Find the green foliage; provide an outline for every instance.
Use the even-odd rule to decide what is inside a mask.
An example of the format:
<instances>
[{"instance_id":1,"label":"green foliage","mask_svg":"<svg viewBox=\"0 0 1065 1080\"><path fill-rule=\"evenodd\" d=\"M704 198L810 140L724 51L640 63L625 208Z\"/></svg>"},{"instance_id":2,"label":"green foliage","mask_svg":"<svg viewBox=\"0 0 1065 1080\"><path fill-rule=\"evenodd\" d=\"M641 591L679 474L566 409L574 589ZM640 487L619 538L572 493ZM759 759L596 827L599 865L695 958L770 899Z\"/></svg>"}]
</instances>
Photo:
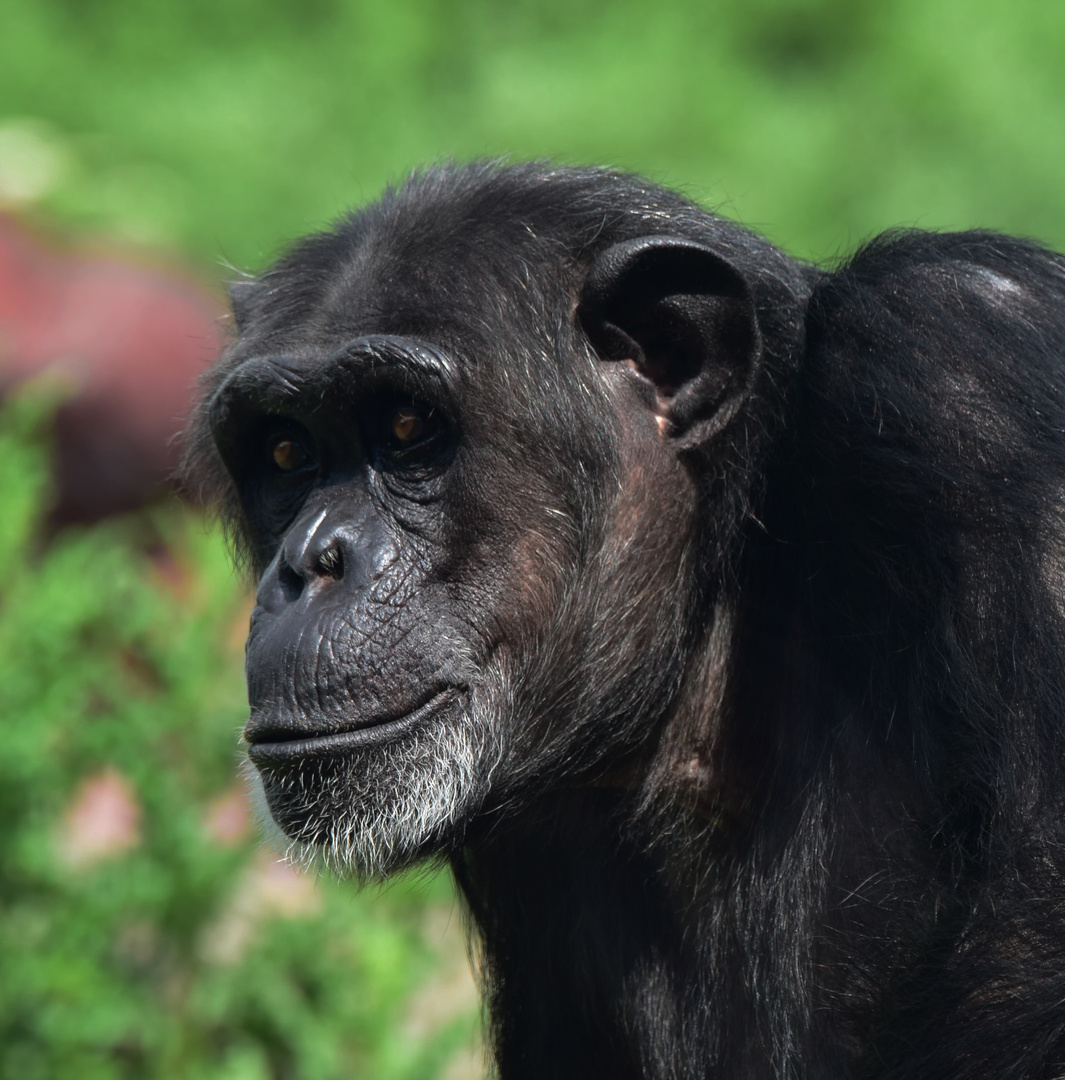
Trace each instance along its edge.
<instances>
[{"instance_id":1,"label":"green foliage","mask_svg":"<svg viewBox=\"0 0 1065 1080\"><path fill-rule=\"evenodd\" d=\"M161 508L152 517L64 535L42 549L37 516L48 474L42 437L51 408L48 400L23 396L0 415L0 716L4 717L0 777L0 1078L15 1080L218 1078L428 1077L473 1038L471 994L432 1023L420 1021L411 994L462 972L463 950L441 951L440 916L451 911L452 895L443 880L400 883L383 899L331 883L300 878L257 849L255 831L245 823L234 777L239 726L245 714L240 666L248 605L218 537L177 508Z\"/></svg>"},{"instance_id":2,"label":"green foliage","mask_svg":"<svg viewBox=\"0 0 1065 1080\"><path fill-rule=\"evenodd\" d=\"M0 49L0 99L5 116L41 121L61 174L46 200L49 210L85 227L175 243L207 259L261 267L285 240L318 226L419 163L441 157L510 154L619 165L677 185L770 233L800 254L830 255L885 227L902 224L1002 227L1065 245L1060 192L1065 156L1061 130L1065 93L1065 6L1040 0L885 0L875 5L842 0L672 0L649 7L643 0L283 0L138 4L131 0L8 0Z\"/></svg>"}]
</instances>

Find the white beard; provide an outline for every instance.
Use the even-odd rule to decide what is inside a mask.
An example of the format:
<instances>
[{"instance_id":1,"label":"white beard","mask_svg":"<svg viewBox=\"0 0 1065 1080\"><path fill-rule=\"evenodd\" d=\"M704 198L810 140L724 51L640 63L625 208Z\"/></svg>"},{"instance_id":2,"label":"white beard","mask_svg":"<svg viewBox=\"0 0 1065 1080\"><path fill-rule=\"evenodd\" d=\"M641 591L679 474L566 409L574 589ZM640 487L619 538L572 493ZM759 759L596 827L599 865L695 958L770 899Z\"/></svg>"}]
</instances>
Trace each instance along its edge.
<instances>
[{"instance_id":1,"label":"white beard","mask_svg":"<svg viewBox=\"0 0 1065 1080\"><path fill-rule=\"evenodd\" d=\"M310 759L263 775L248 762L245 768L268 842L279 849L288 861L307 870L324 867L334 874L363 881L380 880L420 859L454 849L460 843L466 826L483 805L494 771L503 754L499 706L509 696L475 691L464 711L433 720L389 744L350 752L342 758Z\"/></svg>"}]
</instances>

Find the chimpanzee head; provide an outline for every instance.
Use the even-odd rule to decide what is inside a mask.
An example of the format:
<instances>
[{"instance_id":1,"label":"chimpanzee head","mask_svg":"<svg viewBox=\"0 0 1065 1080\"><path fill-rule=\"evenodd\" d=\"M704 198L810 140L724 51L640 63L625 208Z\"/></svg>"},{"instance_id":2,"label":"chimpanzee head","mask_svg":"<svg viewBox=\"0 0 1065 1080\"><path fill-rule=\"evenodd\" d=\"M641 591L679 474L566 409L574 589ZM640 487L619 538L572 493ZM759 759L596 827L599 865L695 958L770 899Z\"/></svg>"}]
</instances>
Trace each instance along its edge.
<instances>
[{"instance_id":1,"label":"chimpanzee head","mask_svg":"<svg viewBox=\"0 0 1065 1080\"><path fill-rule=\"evenodd\" d=\"M456 848L479 822L548 800L560 786L587 783L625 762L646 771L668 733L693 655L705 646L783 387L800 345L805 288L800 271L768 243L664 190L609 172L484 164L428 171L289 251L273 268L232 292L238 337L213 374L193 432L192 459L226 507L237 544L260 581L246 656L251 715L244 734L271 813L291 840L365 876Z\"/></svg>"}]
</instances>

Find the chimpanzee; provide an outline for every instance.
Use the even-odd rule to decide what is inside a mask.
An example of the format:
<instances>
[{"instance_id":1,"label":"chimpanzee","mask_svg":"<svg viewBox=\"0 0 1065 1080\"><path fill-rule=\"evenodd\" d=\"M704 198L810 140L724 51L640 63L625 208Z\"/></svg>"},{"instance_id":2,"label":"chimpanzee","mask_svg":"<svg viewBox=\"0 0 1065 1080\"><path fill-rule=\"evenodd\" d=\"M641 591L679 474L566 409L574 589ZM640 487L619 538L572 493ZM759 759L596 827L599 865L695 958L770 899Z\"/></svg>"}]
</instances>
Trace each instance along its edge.
<instances>
[{"instance_id":1,"label":"chimpanzee","mask_svg":"<svg viewBox=\"0 0 1065 1080\"><path fill-rule=\"evenodd\" d=\"M181 453L174 438L192 402L195 380L219 355L218 302L193 279L143 264L129 256L68 249L0 212L0 400L29 380L42 377L53 379L61 401L55 419L55 494L44 532L49 533L64 525L89 522L141 507L162 493L178 465Z\"/></svg>"},{"instance_id":2,"label":"chimpanzee","mask_svg":"<svg viewBox=\"0 0 1065 1080\"><path fill-rule=\"evenodd\" d=\"M470 914L499 1076L514 1078L1048 1078L1065 1074L1065 259L1034 244L986 232L885 234L833 270L797 262L752 233L642 179L601 170L481 163L430 168L291 251L232 295L239 335L212 375L190 436L190 467L223 508L239 551L260 581L246 657L251 714L244 735L270 811L297 851L319 851L340 870L375 879L426 857L449 861Z\"/></svg>"}]
</instances>

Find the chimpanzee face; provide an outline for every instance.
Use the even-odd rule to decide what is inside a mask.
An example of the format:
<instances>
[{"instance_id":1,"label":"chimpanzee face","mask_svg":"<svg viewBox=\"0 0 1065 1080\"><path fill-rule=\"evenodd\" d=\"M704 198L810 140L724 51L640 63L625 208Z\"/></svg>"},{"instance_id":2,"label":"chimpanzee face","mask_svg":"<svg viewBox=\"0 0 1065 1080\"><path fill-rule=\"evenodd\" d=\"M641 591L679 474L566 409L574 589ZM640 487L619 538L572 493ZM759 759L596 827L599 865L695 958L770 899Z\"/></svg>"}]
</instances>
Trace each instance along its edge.
<instances>
[{"instance_id":1,"label":"chimpanzee face","mask_svg":"<svg viewBox=\"0 0 1065 1080\"><path fill-rule=\"evenodd\" d=\"M293 841L325 850L336 864L371 874L462 842L466 829L485 808L543 796L652 734L684 666L693 570L689 563L695 500L683 453L715 440L742 401L758 356L758 333L742 277L707 247L677 237L649 236L608 245L583 262L555 251L530 284L527 263L546 256L523 233L470 224L465 243L449 249L438 239L420 248L394 240L405 224L400 206L384 239L366 228L340 255L318 240L315 292L306 296L305 278L273 270L235 299L242 332L208 406L213 437L235 490L245 543L261 575L246 656L251 716L244 733L272 815Z\"/></svg>"}]
</instances>

